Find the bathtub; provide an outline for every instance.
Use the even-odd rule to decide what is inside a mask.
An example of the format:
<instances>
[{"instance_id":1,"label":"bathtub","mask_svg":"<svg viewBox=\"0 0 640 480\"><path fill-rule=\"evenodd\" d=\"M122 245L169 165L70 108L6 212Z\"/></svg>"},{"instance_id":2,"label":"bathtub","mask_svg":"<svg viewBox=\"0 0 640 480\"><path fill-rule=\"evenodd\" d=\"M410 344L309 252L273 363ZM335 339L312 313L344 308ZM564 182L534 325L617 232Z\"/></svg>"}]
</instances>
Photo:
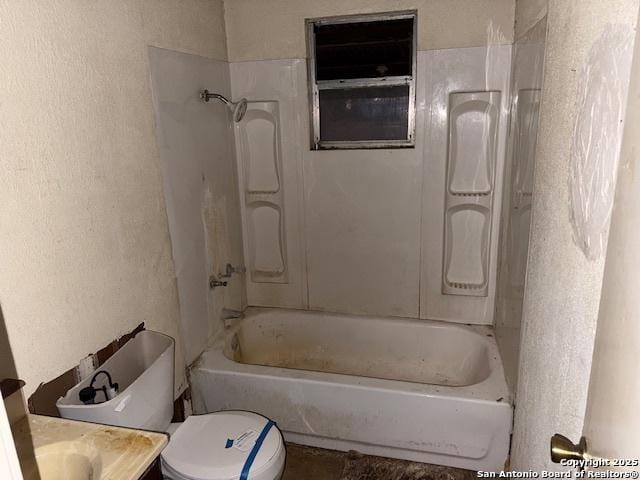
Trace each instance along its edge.
<instances>
[{"instance_id":1,"label":"bathtub","mask_svg":"<svg viewBox=\"0 0 640 480\"><path fill-rule=\"evenodd\" d=\"M193 366L191 372L194 410L199 413L230 409L243 409L261 413L276 421L288 441L341 451L356 450L362 453L483 471L500 471L508 456L512 419L512 407L492 329L488 327L464 326L421 320L351 316L292 310L250 308L242 319L230 326Z\"/></svg>"}]
</instances>

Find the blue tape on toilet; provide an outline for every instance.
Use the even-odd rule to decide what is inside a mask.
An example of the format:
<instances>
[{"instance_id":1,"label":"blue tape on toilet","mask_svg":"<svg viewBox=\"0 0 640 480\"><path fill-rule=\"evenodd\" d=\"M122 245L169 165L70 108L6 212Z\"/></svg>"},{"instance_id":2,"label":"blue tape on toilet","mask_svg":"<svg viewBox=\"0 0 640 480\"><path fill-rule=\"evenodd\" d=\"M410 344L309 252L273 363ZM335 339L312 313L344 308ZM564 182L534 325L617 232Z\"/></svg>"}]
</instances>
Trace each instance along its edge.
<instances>
[{"instance_id":1,"label":"blue tape on toilet","mask_svg":"<svg viewBox=\"0 0 640 480\"><path fill-rule=\"evenodd\" d=\"M240 480L247 480L248 478L250 469L267 435L271 429L276 423L270 420L269 420L261 432L244 464L240 478Z\"/></svg>"}]
</instances>

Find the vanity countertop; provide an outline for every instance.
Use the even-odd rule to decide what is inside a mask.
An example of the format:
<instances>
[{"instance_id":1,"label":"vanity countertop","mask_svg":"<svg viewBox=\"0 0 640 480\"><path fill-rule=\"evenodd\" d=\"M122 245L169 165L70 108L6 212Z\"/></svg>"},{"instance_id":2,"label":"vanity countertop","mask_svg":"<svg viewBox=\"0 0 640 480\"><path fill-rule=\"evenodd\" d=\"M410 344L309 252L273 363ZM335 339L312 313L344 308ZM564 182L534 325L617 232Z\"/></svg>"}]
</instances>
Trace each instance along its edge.
<instances>
[{"instance_id":1,"label":"vanity countertop","mask_svg":"<svg viewBox=\"0 0 640 480\"><path fill-rule=\"evenodd\" d=\"M151 432L36 415L29 415L12 426L12 428L25 479L30 480L29 472L33 475L35 466L33 455L28 453L33 449L28 447L31 443L34 450L61 442L68 442L62 445L76 446L98 454L99 474L95 479L108 480L137 480L160 454L168 442L168 436L162 433ZM41 480L47 480L47 476L43 476Z\"/></svg>"}]
</instances>

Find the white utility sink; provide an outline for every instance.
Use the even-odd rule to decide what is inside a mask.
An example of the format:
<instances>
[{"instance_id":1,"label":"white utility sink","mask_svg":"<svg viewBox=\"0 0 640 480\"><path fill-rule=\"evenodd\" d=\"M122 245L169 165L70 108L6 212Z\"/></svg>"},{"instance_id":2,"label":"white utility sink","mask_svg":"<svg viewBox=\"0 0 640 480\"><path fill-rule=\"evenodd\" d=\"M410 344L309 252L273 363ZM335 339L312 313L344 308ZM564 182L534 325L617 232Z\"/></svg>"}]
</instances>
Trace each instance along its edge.
<instances>
[{"instance_id":1,"label":"white utility sink","mask_svg":"<svg viewBox=\"0 0 640 480\"><path fill-rule=\"evenodd\" d=\"M12 428L25 480L137 480L158 457L168 442L167 435L159 433L63 419L29 414L23 419L15 423Z\"/></svg>"},{"instance_id":2,"label":"white utility sink","mask_svg":"<svg viewBox=\"0 0 640 480\"><path fill-rule=\"evenodd\" d=\"M62 441L43 446L35 449L35 456L41 480L92 480L99 479L101 475L102 463L99 451L94 447L79 441Z\"/></svg>"}]
</instances>

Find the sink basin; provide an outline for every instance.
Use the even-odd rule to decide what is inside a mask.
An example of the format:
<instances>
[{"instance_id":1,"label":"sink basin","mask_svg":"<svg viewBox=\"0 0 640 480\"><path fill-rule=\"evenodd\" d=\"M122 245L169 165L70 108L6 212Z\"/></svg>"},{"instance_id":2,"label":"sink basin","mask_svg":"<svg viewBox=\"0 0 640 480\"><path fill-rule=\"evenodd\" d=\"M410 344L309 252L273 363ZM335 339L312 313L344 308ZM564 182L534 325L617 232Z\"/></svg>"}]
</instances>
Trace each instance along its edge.
<instances>
[{"instance_id":1,"label":"sink basin","mask_svg":"<svg viewBox=\"0 0 640 480\"><path fill-rule=\"evenodd\" d=\"M96 480L100 478L102 464L99 451L95 448L82 442L76 441L63 441L45 445L35 449L35 456L41 480Z\"/></svg>"},{"instance_id":2,"label":"sink basin","mask_svg":"<svg viewBox=\"0 0 640 480\"><path fill-rule=\"evenodd\" d=\"M161 433L129 429L92 423L75 421L59 418L28 414L24 419L15 423L12 427L24 480L99 480L103 478L126 480L137 480L157 458L168 443L168 436Z\"/></svg>"}]
</instances>

